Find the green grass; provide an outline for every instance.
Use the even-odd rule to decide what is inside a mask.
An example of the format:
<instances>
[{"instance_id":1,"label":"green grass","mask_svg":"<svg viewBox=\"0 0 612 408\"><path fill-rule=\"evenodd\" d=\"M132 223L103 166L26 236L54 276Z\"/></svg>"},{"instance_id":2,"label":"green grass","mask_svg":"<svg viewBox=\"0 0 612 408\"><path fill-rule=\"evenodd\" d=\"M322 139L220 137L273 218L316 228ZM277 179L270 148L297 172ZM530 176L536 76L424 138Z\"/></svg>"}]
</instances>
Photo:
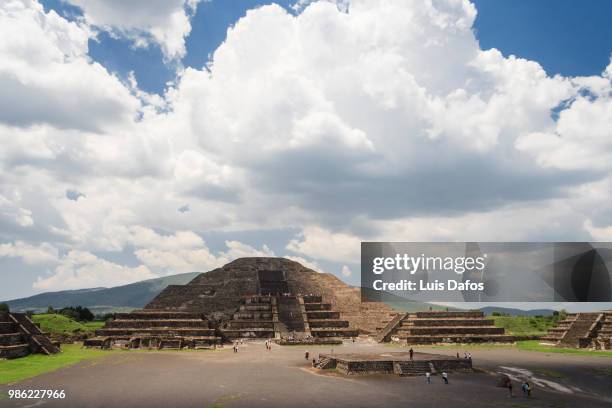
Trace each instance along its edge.
<instances>
[{"instance_id":1,"label":"green grass","mask_svg":"<svg viewBox=\"0 0 612 408\"><path fill-rule=\"evenodd\" d=\"M463 350L478 349L482 350L491 349L515 349L533 352L554 353L569 354L585 356L604 357L612 358L612 352L608 351L596 351L584 349L565 348L541 345L538 340L528 340L524 341L519 341L513 344L468 343L466 344L448 344L434 345L418 346L429 349L452 349ZM398 346L388 343L386 344L392 347L396 347ZM404 347L409 347L412 345L408 345Z\"/></svg>"},{"instance_id":2,"label":"green grass","mask_svg":"<svg viewBox=\"0 0 612 408\"><path fill-rule=\"evenodd\" d=\"M608 351L597 351L582 349L569 348L565 348L542 345L536 340L531 340L527 341L518 341L516 347L521 350L540 352L551 353L572 354L576 355L591 356L605 357L612 358L612 352Z\"/></svg>"},{"instance_id":3,"label":"green grass","mask_svg":"<svg viewBox=\"0 0 612 408\"><path fill-rule=\"evenodd\" d=\"M33 321L40 324L42 330L46 332L60 334L69 335L77 333L93 333L96 329L101 328L104 324L104 322L95 321L93 322L79 322L60 314L37 314L32 316Z\"/></svg>"},{"instance_id":4,"label":"green grass","mask_svg":"<svg viewBox=\"0 0 612 408\"><path fill-rule=\"evenodd\" d=\"M62 345L62 352L51 356L39 354L34 354L21 358L10 360L0 360L0 385L11 383L29 378L75 364L81 361L93 359L109 355L109 352L96 349L91 349L81 348L81 345Z\"/></svg>"},{"instance_id":5,"label":"green grass","mask_svg":"<svg viewBox=\"0 0 612 408\"><path fill-rule=\"evenodd\" d=\"M488 317L494 319L496 327L504 327L507 334L518 336L541 336L547 333L548 329L554 327L558 319L557 317L553 316L490 316Z\"/></svg>"}]
</instances>

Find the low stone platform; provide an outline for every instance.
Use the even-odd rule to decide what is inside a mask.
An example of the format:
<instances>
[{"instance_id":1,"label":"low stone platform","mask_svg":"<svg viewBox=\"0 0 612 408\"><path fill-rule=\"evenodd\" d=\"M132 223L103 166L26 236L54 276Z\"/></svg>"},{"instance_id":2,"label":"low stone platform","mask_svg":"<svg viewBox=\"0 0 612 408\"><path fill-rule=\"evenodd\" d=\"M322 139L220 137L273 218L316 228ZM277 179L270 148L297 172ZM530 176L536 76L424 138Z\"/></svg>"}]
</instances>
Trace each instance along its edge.
<instances>
[{"instance_id":1,"label":"low stone platform","mask_svg":"<svg viewBox=\"0 0 612 408\"><path fill-rule=\"evenodd\" d=\"M277 344L282 345L342 345L343 343L342 339L336 338L331 338L313 338L291 339L281 339L276 341Z\"/></svg>"},{"instance_id":2,"label":"low stone platform","mask_svg":"<svg viewBox=\"0 0 612 408\"><path fill-rule=\"evenodd\" d=\"M320 354L318 368L325 369L331 369L335 368L338 372L348 375L381 374L393 374L403 376L413 376L424 375L428 372L434 375L443 371L462 371L467 372L472 371L472 359L459 359L443 355L415 352L411 361L409 352L389 352L387 353L373 353L369 354L355 353L336 353Z\"/></svg>"}]
</instances>

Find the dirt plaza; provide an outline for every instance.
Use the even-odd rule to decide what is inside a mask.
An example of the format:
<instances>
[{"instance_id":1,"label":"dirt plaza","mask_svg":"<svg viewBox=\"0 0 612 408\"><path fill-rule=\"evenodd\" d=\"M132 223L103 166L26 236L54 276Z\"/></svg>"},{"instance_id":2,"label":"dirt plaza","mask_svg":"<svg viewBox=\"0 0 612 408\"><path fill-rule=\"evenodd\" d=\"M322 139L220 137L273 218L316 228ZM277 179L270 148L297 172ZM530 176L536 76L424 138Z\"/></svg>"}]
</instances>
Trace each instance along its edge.
<instances>
[{"instance_id":1,"label":"dirt plaza","mask_svg":"<svg viewBox=\"0 0 612 408\"><path fill-rule=\"evenodd\" d=\"M98 407L121 406L148 407L310 407L314 406L355 407L432 407L437 406L472 407L573 407L577 406L608 407L612 402L612 391L609 387L612 370L612 359L526 351L508 347L470 348L475 371L471 373L449 373L449 384L445 385L438 374L429 385L423 376L403 377L392 375L373 375L345 376L333 370L314 369L304 357L306 349L314 359L321 353L382 353L406 351L405 348L378 344L368 339L359 339L354 343L349 341L337 346L274 346L267 352L263 341L244 342L235 354L230 346L214 351L136 351L124 352L108 351L108 356L84 362L30 379L0 387L0 405L10 407ZM62 400L8 400L8 389L65 389L66 398ZM514 380L514 398L509 398L507 389L496 386L498 373L505 373ZM417 347L416 351L455 356L457 352L464 353L460 348L435 348ZM526 398L521 393L519 383L528 379L534 386L532 398Z\"/></svg>"}]
</instances>

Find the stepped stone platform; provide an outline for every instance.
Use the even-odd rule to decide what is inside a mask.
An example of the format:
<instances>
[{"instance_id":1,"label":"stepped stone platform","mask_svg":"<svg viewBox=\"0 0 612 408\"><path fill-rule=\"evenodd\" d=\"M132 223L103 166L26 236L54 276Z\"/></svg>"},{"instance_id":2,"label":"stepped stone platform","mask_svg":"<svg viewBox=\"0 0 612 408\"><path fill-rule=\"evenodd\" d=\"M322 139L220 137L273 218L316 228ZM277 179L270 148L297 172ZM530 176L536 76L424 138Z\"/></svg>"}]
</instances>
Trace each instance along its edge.
<instances>
[{"instance_id":1,"label":"stepped stone platform","mask_svg":"<svg viewBox=\"0 0 612 408\"><path fill-rule=\"evenodd\" d=\"M612 310L592 313L580 313L568 314L565 319L559 322L556 327L549 329L548 333L541 338L541 342L547 344L552 344L561 347L586 348L591 348L603 350L612 350Z\"/></svg>"},{"instance_id":2,"label":"stepped stone platform","mask_svg":"<svg viewBox=\"0 0 612 408\"><path fill-rule=\"evenodd\" d=\"M389 352L368 354L354 353L337 353L321 354L317 367L321 369L335 369L339 372L346 375L383 374L393 374L401 376L415 376L424 375L428 372L433 375L446 371L462 371L467 372L472 371L472 359L458 359L443 355L415 352L411 360L408 352Z\"/></svg>"},{"instance_id":3,"label":"stepped stone platform","mask_svg":"<svg viewBox=\"0 0 612 408\"><path fill-rule=\"evenodd\" d=\"M59 344L51 342L47 333L42 332L39 326L32 321L26 314L20 313L14 313L0 312L0 358L9 359L23 357L35 353L47 354L48 355L55 354L60 351Z\"/></svg>"},{"instance_id":4,"label":"stepped stone platform","mask_svg":"<svg viewBox=\"0 0 612 408\"><path fill-rule=\"evenodd\" d=\"M117 345L129 348L197 348L214 346L220 342L221 338L215 335L215 329L211 327L211 323L200 313L150 310L139 310L128 313L116 313L113 319L107 322L103 328L95 331L96 336L85 340L84 346L108 348Z\"/></svg>"},{"instance_id":5,"label":"stepped stone platform","mask_svg":"<svg viewBox=\"0 0 612 408\"><path fill-rule=\"evenodd\" d=\"M455 342L459 343L482 342L514 342L514 337L505 334L504 328L496 327L493 320L486 318L482 311L423 311L425 312L403 313L395 315L378 334L376 338L380 343L390 341L408 344L423 344Z\"/></svg>"},{"instance_id":6,"label":"stepped stone platform","mask_svg":"<svg viewBox=\"0 0 612 408\"><path fill-rule=\"evenodd\" d=\"M317 272L288 259L263 257L259 258L240 258L220 268L199 275L186 285L173 285L168 287L147 305L144 309L203 313L217 322L223 337L228 340L243 338L307 339L314 338L328 338L331 343L333 338L352 337L362 333L373 333L381 320L389 319L393 310L385 304L371 303L362 303L359 289L348 286L333 275Z\"/></svg>"}]
</instances>

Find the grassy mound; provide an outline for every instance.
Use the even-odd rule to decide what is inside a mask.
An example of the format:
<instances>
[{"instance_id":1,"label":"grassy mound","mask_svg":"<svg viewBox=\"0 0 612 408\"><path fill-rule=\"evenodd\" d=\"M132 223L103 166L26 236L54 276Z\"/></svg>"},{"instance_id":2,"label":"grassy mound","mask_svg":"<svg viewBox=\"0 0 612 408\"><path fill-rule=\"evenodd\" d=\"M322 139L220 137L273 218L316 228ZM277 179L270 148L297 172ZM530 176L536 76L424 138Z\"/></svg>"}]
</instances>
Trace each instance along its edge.
<instances>
[{"instance_id":1,"label":"grassy mound","mask_svg":"<svg viewBox=\"0 0 612 408\"><path fill-rule=\"evenodd\" d=\"M32 319L35 323L39 323L43 331L56 334L69 335L80 333L93 333L96 329L101 328L105 323L96 321L92 322L78 322L66 316L58 314L38 314L32 316Z\"/></svg>"},{"instance_id":2,"label":"grassy mound","mask_svg":"<svg viewBox=\"0 0 612 408\"><path fill-rule=\"evenodd\" d=\"M503 327L507 334L518 336L541 336L546 334L549 328L551 328L555 326L558 320L558 316L489 316L493 318L497 327Z\"/></svg>"}]
</instances>

